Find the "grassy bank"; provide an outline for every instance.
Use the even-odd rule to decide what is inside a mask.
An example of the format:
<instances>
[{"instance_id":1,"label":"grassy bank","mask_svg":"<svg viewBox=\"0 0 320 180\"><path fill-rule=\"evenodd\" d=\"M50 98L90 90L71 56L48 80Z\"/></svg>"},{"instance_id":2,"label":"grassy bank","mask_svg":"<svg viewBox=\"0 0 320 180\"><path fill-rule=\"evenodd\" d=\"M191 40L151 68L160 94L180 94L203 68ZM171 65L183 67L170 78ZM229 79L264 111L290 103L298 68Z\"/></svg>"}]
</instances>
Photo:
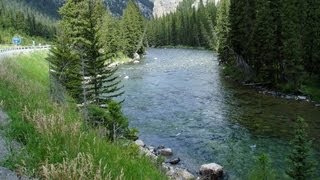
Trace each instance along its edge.
<instances>
[{"instance_id":1,"label":"grassy bank","mask_svg":"<svg viewBox=\"0 0 320 180\"><path fill-rule=\"evenodd\" d=\"M148 158L139 155L137 147L126 143L119 143L114 144L99 136L96 130L86 128L74 103L59 105L52 102L49 95L48 65L45 60L46 52L38 52L29 55L25 55L5 60L1 60L0 73L0 100L4 110L8 113L12 120L11 124L7 131L8 137L16 140L24 145L21 152L15 153L2 164L21 173L46 179L167 179Z\"/></svg>"}]
</instances>

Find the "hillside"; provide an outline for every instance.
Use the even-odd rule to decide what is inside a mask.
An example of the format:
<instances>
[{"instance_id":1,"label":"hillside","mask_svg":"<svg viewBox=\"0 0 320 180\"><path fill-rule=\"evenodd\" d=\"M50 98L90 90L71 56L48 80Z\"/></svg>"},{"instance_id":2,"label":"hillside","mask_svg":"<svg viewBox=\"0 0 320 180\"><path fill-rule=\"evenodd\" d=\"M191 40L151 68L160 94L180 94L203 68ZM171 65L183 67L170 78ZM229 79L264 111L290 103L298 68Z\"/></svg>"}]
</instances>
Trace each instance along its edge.
<instances>
[{"instance_id":1,"label":"hillside","mask_svg":"<svg viewBox=\"0 0 320 180\"><path fill-rule=\"evenodd\" d=\"M65 0L21 0L30 6L35 8L39 11L51 17L57 18L59 17L58 10L63 4L64 4ZM115 15L122 15L122 12L128 2L128 0L105 0L105 3L108 8ZM152 16L153 2L152 2L148 0L137 0L139 7L143 14L147 17L151 17Z\"/></svg>"}]
</instances>

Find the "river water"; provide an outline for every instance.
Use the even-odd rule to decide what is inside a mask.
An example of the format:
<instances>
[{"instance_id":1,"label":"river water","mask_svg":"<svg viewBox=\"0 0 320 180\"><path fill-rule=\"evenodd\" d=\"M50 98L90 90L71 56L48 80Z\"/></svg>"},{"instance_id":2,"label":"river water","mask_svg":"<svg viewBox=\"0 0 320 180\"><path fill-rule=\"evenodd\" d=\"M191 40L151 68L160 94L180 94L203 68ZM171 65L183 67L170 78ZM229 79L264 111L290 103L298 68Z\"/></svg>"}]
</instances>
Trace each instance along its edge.
<instances>
[{"instance_id":1,"label":"river water","mask_svg":"<svg viewBox=\"0 0 320 180\"><path fill-rule=\"evenodd\" d=\"M310 135L314 140L314 157L319 163L320 155L320 109L309 103L286 100L260 94L253 90L235 84L224 79L221 73L221 68L218 64L217 56L209 51L181 49L148 49L147 54L140 64L123 65L120 69L121 77L129 76L124 79L126 101L122 104L124 112L129 118L131 127L139 128L140 138L147 144L155 146L164 145L173 149L174 156L182 159L181 166L187 168L192 172L196 173L201 164L215 162L224 166L230 179L245 179L255 161L255 157L262 153L267 153L271 158L274 166L280 175L284 175L285 157L291 149L288 142L292 135L292 121L299 115L306 119L310 128Z\"/></svg>"}]
</instances>

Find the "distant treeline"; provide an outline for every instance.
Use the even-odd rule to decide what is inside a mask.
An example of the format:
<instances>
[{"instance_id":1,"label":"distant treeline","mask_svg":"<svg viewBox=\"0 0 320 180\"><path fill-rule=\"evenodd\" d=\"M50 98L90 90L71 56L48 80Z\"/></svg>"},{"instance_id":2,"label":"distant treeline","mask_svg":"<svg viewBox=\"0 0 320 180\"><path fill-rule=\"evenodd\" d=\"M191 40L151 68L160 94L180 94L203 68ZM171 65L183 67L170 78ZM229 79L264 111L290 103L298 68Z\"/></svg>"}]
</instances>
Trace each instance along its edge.
<instances>
[{"instance_id":1,"label":"distant treeline","mask_svg":"<svg viewBox=\"0 0 320 180\"><path fill-rule=\"evenodd\" d=\"M227 74L235 77L242 81L263 83L269 86L279 88L285 91L292 91L299 92L307 79L312 79L317 80L320 74L320 1L316 0L279 0L275 1L267 0L220 0L217 6L213 3L203 4L202 0L198 4L193 0L184 0L179 6L176 12L160 18L156 18L149 22L149 28L148 36L150 46L181 45L199 47L199 46L216 50L219 54L220 63L225 66Z\"/></svg>"},{"instance_id":2,"label":"distant treeline","mask_svg":"<svg viewBox=\"0 0 320 180\"><path fill-rule=\"evenodd\" d=\"M320 71L320 0L283 0L279 1L263 0L222 0L220 3L222 10L218 16L227 22L227 26L220 31L223 43L219 46L220 61L229 67L235 67L245 73L245 77L251 81L262 82L267 83L271 86L281 88L284 90L297 92L301 91L302 85L313 76L315 79L319 79ZM218 26L225 27L222 23Z\"/></svg>"},{"instance_id":3,"label":"distant treeline","mask_svg":"<svg viewBox=\"0 0 320 180\"><path fill-rule=\"evenodd\" d=\"M198 4L194 4L194 0L186 0L181 2L176 12L167 15L159 18L155 16L155 19L149 22L148 33L148 39L149 45L154 46L159 46L170 45L174 46L179 45L190 46L203 47L212 49L215 48L216 40L216 35L214 30L216 23L216 13L217 9L214 2L210 2L205 6L202 0Z\"/></svg>"},{"instance_id":4,"label":"distant treeline","mask_svg":"<svg viewBox=\"0 0 320 180\"><path fill-rule=\"evenodd\" d=\"M36 36L41 37L47 39L52 39L54 36L56 31L55 20L51 19L31 8L22 3L16 1L2 0L0 3L0 31L5 31L12 35L21 33L25 34L29 36ZM0 37L0 43L9 43L7 42L1 42L8 38Z\"/></svg>"}]
</instances>

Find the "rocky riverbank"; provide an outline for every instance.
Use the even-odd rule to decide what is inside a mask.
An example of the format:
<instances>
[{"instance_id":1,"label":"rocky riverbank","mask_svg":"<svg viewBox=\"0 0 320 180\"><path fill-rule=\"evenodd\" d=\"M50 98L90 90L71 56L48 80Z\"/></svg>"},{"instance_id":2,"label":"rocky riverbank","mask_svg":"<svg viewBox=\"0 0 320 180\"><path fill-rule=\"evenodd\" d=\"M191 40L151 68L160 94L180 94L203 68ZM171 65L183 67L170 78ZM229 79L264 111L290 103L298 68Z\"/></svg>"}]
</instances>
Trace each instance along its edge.
<instances>
[{"instance_id":1,"label":"rocky riverbank","mask_svg":"<svg viewBox=\"0 0 320 180\"><path fill-rule=\"evenodd\" d=\"M135 143L139 148L142 155L144 155L148 157L155 162L159 162L159 158L164 158L164 162L161 163L161 168L166 174L169 178L169 179L176 180L191 180L195 179L200 180L211 180L211 179L215 180L222 179L224 174L224 171L222 166L216 163L204 164L200 167L198 174L193 174L187 169L177 166L180 162L181 161L180 157L174 157L174 154L171 148L168 148L162 145L157 147L149 146L148 146L141 140L136 140Z\"/></svg>"},{"instance_id":2,"label":"rocky riverbank","mask_svg":"<svg viewBox=\"0 0 320 180\"><path fill-rule=\"evenodd\" d=\"M320 103L312 100L309 96L301 95L290 94L277 91L268 89L268 88L261 86L253 86L256 91L257 89L258 93L266 95L280 98L290 100L302 101L311 103L315 105L316 107L320 107ZM244 85L246 85L245 83Z\"/></svg>"}]
</instances>

